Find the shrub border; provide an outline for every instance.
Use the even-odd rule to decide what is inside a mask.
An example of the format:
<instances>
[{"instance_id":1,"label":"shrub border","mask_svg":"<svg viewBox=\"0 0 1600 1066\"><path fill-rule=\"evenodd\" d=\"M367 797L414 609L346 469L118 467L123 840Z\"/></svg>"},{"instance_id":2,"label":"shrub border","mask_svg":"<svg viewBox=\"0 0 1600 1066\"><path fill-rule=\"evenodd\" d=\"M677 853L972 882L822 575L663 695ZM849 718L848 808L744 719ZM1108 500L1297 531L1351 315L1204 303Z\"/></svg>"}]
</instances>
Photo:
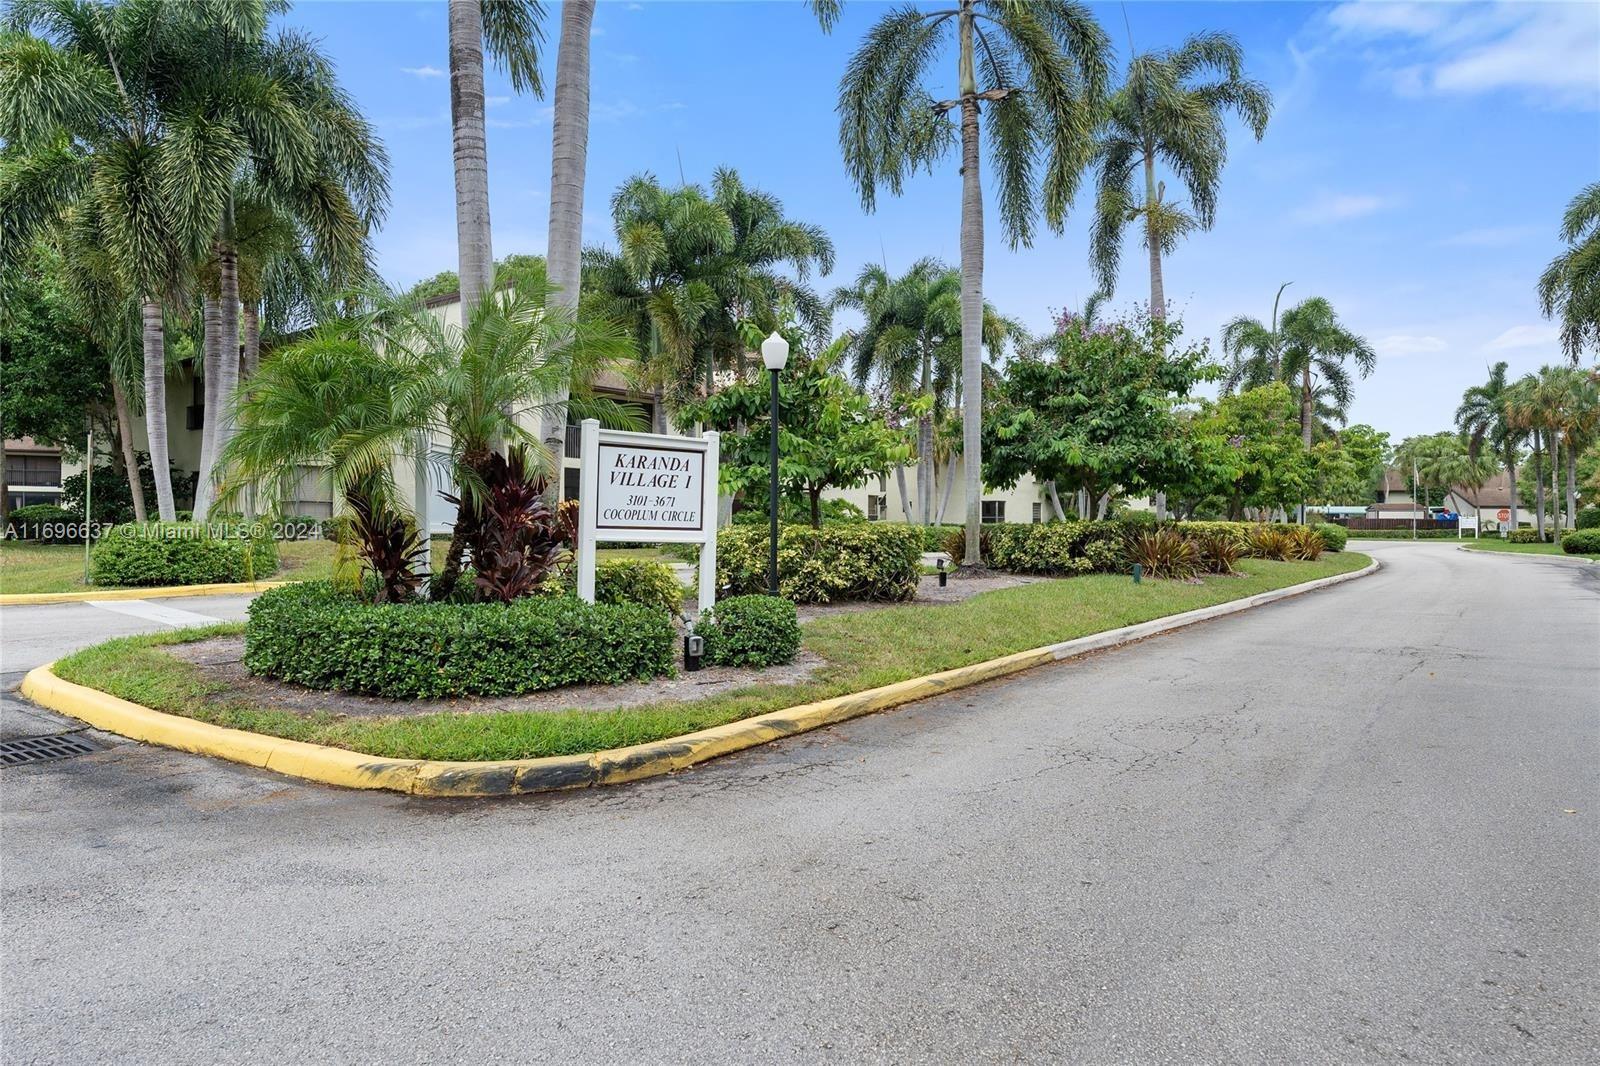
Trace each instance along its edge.
<instances>
[{"instance_id":1,"label":"shrub border","mask_svg":"<svg viewBox=\"0 0 1600 1066\"><path fill-rule=\"evenodd\" d=\"M382 789L428 797L493 797L619 784L667 774L733 752L1044 665L1117 646L1370 575L1382 565L1376 559L1362 569L1302 583L876 688L768 713L665 740L578 755L483 762L393 759L219 726L161 712L58 678L51 663L34 669L24 679L20 692L41 706L81 719L94 727L137 740L224 759L320 783L360 789Z\"/></svg>"}]
</instances>

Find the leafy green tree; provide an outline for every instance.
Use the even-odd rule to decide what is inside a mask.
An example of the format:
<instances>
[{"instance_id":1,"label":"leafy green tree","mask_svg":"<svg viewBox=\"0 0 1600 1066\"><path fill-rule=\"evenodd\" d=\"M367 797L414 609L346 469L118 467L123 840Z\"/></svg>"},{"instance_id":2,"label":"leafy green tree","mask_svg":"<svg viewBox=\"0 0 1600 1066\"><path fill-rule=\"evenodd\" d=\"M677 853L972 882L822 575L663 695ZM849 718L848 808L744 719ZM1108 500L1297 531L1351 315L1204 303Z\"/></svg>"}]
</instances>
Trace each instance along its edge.
<instances>
[{"instance_id":1,"label":"leafy green tree","mask_svg":"<svg viewBox=\"0 0 1600 1066\"><path fill-rule=\"evenodd\" d=\"M1189 478L1170 491L1189 501L1220 500L1226 516L1234 521L1288 511L1307 495L1311 481L1310 457L1298 436L1295 398L1285 384L1276 382L1223 396L1214 402L1202 401L1199 411L1186 423L1193 458L1185 468Z\"/></svg>"},{"instance_id":2,"label":"leafy green tree","mask_svg":"<svg viewBox=\"0 0 1600 1066\"><path fill-rule=\"evenodd\" d=\"M1141 221L1149 260L1150 314L1159 319L1166 315L1162 261L1191 230L1212 228L1227 145L1225 118L1230 111L1241 118L1259 142L1271 112L1271 96L1265 86L1244 76L1242 47L1234 37L1220 33L1203 33L1190 36L1179 49L1137 54L1130 61L1124 83L1108 100L1107 116L1097 144L1098 189L1095 222L1091 239L1091 260L1102 292L1114 292L1124 232L1129 223ZM1192 212L1165 198L1165 183L1157 179L1157 161L1163 162L1186 187ZM1142 170L1143 199L1134 194L1135 174Z\"/></svg>"},{"instance_id":3,"label":"leafy green tree","mask_svg":"<svg viewBox=\"0 0 1600 1066\"><path fill-rule=\"evenodd\" d=\"M1375 498L1375 489L1383 474L1388 453L1388 435L1366 425L1357 425L1318 440L1313 446L1310 458L1310 499L1323 504L1346 505L1365 504Z\"/></svg>"},{"instance_id":4,"label":"leafy green tree","mask_svg":"<svg viewBox=\"0 0 1600 1066\"><path fill-rule=\"evenodd\" d=\"M1487 449L1504 467L1508 476L1510 497L1510 526L1517 529L1519 498L1517 475L1518 460L1524 433L1514 422L1507 409L1508 388L1507 363L1501 360L1493 366L1485 383L1469 387L1465 392L1455 415L1456 426L1472 457L1477 458Z\"/></svg>"},{"instance_id":5,"label":"leafy green tree","mask_svg":"<svg viewBox=\"0 0 1600 1066\"><path fill-rule=\"evenodd\" d=\"M912 452L908 433L892 427L869 397L836 372L845 350L840 341L812 360L801 355L779 379L779 484L785 500L803 501L814 527L822 524L821 494L829 488L854 488L906 461ZM684 408L678 417L683 424L698 422L721 433L721 483L724 491L742 497L744 505L766 509L770 475L770 389L765 381L739 382Z\"/></svg>"},{"instance_id":6,"label":"leafy green tree","mask_svg":"<svg viewBox=\"0 0 1600 1066\"><path fill-rule=\"evenodd\" d=\"M1446 431L1432 434L1409 437L1396 447L1394 462L1410 482L1414 497L1425 507L1442 504L1446 495L1455 485L1478 488L1493 475L1496 463L1485 456L1474 457L1458 434Z\"/></svg>"},{"instance_id":7,"label":"leafy green tree","mask_svg":"<svg viewBox=\"0 0 1600 1066\"><path fill-rule=\"evenodd\" d=\"M743 369L747 332L766 334L781 326L791 308L816 343L826 336L829 321L826 304L806 285L811 269L832 272L833 244L819 227L787 219L777 198L746 186L732 169L718 168L709 194L697 184L667 190L649 173L626 181L613 195L612 208L618 252L594 248L586 252L586 268L598 291L590 304L595 313L624 322L635 337L647 377L674 408L713 391L718 367ZM785 265L794 273L792 279L778 269Z\"/></svg>"},{"instance_id":8,"label":"leafy green tree","mask_svg":"<svg viewBox=\"0 0 1600 1066\"><path fill-rule=\"evenodd\" d=\"M1243 315L1228 322L1222 333L1223 350L1232 361L1224 381L1224 391L1257 387L1274 380L1296 385L1300 398L1299 421L1304 449L1309 452L1313 442L1319 388L1332 413L1342 419L1353 399L1353 383L1345 362L1353 361L1360 376L1365 377L1375 366L1375 354L1367 341L1341 324L1329 301L1314 296L1284 312L1280 321L1275 300L1272 326Z\"/></svg>"},{"instance_id":9,"label":"leafy green tree","mask_svg":"<svg viewBox=\"0 0 1600 1066\"><path fill-rule=\"evenodd\" d=\"M1179 325L1148 317L1141 321L1117 323L1093 330L1069 328L1057 334L1054 352L1048 356L1026 355L1012 359L1000 374L984 426L985 483L1012 487L1023 475L1085 491L1092 500L1113 489L1131 492L1162 489L1185 480L1191 458L1175 409L1203 382L1216 376L1204 344L1174 349Z\"/></svg>"},{"instance_id":10,"label":"leafy green tree","mask_svg":"<svg viewBox=\"0 0 1600 1066\"><path fill-rule=\"evenodd\" d=\"M933 259L922 259L897 278L875 264L864 267L852 285L836 290L832 306L858 309L864 317L863 326L846 337L846 354L853 377L860 386L874 380L891 395L910 394L917 424L917 523L930 524L934 518L936 427L944 422L954 404L961 379L960 273ZM1007 341L1020 342L1027 340L1021 325L1002 317L991 305L985 305L984 340L992 359L1000 359ZM907 520L911 521L903 467L896 468L900 494L908 509Z\"/></svg>"},{"instance_id":11,"label":"leafy green tree","mask_svg":"<svg viewBox=\"0 0 1600 1066\"><path fill-rule=\"evenodd\" d=\"M931 168L959 142L962 180L960 235L963 447L967 511L964 565L980 565L983 397L982 351L984 226L979 122L985 120L1003 230L1013 246L1031 244L1038 218L1060 233L1083 171L1092 157L1108 77L1109 40L1086 6L1073 0L1041 0L1026 4L992 0L954 0L948 8L924 12L909 4L893 8L870 30L842 76L839 101L841 154L867 211L874 209L879 188L897 196L914 171ZM952 34L955 40L955 99L938 100L926 86L937 79L934 68ZM838 3L827 0L813 5L826 30L838 13Z\"/></svg>"},{"instance_id":12,"label":"leafy green tree","mask_svg":"<svg viewBox=\"0 0 1600 1066\"><path fill-rule=\"evenodd\" d=\"M1600 350L1600 181L1584 187L1567 206L1559 236L1569 247L1554 259L1539 278L1538 295L1544 316L1560 320L1562 347L1575 367L1586 347Z\"/></svg>"}]
</instances>

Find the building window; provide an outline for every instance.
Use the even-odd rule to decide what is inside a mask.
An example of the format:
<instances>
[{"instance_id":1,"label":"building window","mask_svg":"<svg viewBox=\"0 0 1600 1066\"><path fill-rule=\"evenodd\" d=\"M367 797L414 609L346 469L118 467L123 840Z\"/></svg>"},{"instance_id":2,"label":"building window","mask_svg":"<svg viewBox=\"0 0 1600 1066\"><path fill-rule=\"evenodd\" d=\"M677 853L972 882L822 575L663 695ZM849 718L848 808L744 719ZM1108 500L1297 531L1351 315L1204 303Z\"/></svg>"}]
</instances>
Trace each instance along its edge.
<instances>
[{"instance_id":1,"label":"building window","mask_svg":"<svg viewBox=\"0 0 1600 1066\"><path fill-rule=\"evenodd\" d=\"M61 461L59 455L12 454L6 456L4 469L7 486L59 486L61 482Z\"/></svg>"},{"instance_id":2,"label":"building window","mask_svg":"<svg viewBox=\"0 0 1600 1066\"><path fill-rule=\"evenodd\" d=\"M886 494L868 494L866 512L868 521L883 521L888 509Z\"/></svg>"},{"instance_id":3,"label":"building window","mask_svg":"<svg viewBox=\"0 0 1600 1066\"><path fill-rule=\"evenodd\" d=\"M982 522L987 523L1002 523L1006 522L1005 513L1005 500L981 500L981 507Z\"/></svg>"},{"instance_id":4,"label":"building window","mask_svg":"<svg viewBox=\"0 0 1600 1066\"><path fill-rule=\"evenodd\" d=\"M1031 521L1036 524L1041 523L1043 519L1041 502L1033 502L1031 510Z\"/></svg>"},{"instance_id":5,"label":"building window","mask_svg":"<svg viewBox=\"0 0 1600 1066\"><path fill-rule=\"evenodd\" d=\"M581 470L577 467L567 467L563 473L563 499L570 500L575 500L579 498L579 494L581 479Z\"/></svg>"}]
</instances>

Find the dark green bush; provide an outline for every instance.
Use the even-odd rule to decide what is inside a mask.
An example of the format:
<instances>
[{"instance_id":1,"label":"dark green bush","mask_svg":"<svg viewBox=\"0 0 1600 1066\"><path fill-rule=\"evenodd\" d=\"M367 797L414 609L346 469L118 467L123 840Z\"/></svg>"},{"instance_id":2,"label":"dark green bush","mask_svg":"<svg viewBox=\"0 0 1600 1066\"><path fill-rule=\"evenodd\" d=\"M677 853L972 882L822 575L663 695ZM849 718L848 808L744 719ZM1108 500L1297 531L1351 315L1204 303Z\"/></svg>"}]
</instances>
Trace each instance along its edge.
<instances>
[{"instance_id":1,"label":"dark green bush","mask_svg":"<svg viewBox=\"0 0 1600 1066\"><path fill-rule=\"evenodd\" d=\"M574 684L615 683L670 674L673 668L674 630L663 612L633 605L586 604L570 596L528 597L509 603L437 603L371 604L324 582L302 582L267 591L250 604L244 664L252 673L313 687L403 699L477 695L513 695Z\"/></svg>"},{"instance_id":2,"label":"dark green bush","mask_svg":"<svg viewBox=\"0 0 1600 1066\"><path fill-rule=\"evenodd\" d=\"M900 601L913 599L921 574L922 534L916 526L863 522L826 525L816 529L802 525L787 525L780 528L779 551L780 592L786 599L803 604L854 600ZM767 586L768 529L760 526L732 526L719 533L717 545L717 584L720 593L727 596L764 592Z\"/></svg>"},{"instance_id":3,"label":"dark green bush","mask_svg":"<svg viewBox=\"0 0 1600 1066\"><path fill-rule=\"evenodd\" d=\"M695 631L705 639L705 660L712 665L764 667L793 661L799 650L801 635L795 604L786 599L764 595L743 595L719 601L697 624Z\"/></svg>"},{"instance_id":4,"label":"dark green bush","mask_svg":"<svg viewBox=\"0 0 1600 1066\"><path fill-rule=\"evenodd\" d=\"M1590 528L1568 532L1561 538L1561 545L1564 552L1571 554L1589 554L1600 553L1600 528Z\"/></svg>"},{"instance_id":5,"label":"dark green bush","mask_svg":"<svg viewBox=\"0 0 1600 1066\"><path fill-rule=\"evenodd\" d=\"M9 539L47 543L64 543L81 540L84 534L82 523L78 516L62 507L52 504L34 504L11 510L4 535Z\"/></svg>"},{"instance_id":6,"label":"dark green bush","mask_svg":"<svg viewBox=\"0 0 1600 1066\"><path fill-rule=\"evenodd\" d=\"M987 535L986 562L994 568L1012 572L1057 575L1070 575L1090 572L1095 566L1085 553L1090 540L1101 540L1094 522L1072 520L1040 524L998 524L984 529Z\"/></svg>"},{"instance_id":7,"label":"dark green bush","mask_svg":"<svg viewBox=\"0 0 1600 1066\"><path fill-rule=\"evenodd\" d=\"M1540 543L1541 539L1536 529L1517 529L1509 532L1506 536L1506 541L1510 543L1527 544Z\"/></svg>"},{"instance_id":8,"label":"dark green bush","mask_svg":"<svg viewBox=\"0 0 1600 1066\"><path fill-rule=\"evenodd\" d=\"M1340 552L1345 550L1348 534L1346 528L1334 523L1317 523L1312 527L1322 538L1326 550L1333 552Z\"/></svg>"},{"instance_id":9,"label":"dark green bush","mask_svg":"<svg viewBox=\"0 0 1600 1066\"><path fill-rule=\"evenodd\" d=\"M603 604L633 604L674 614L681 608L685 593L685 587L668 564L642 559L598 561L596 568L595 600Z\"/></svg>"},{"instance_id":10,"label":"dark green bush","mask_svg":"<svg viewBox=\"0 0 1600 1066\"><path fill-rule=\"evenodd\" d=\"M964 534L964 527L950 524L935 524L915 527L921 530L923 538L923 551L928 552L937 552L946 551L947 542L952 532L958 532Z\"/></svg>"},{"instance_id":11,"label":"dark green bush","mask_svg":"<svg viewBox=\"0 0 1600 1066\"><path fill-rule=\"evenodd\" d=\"M1577 512L1575 522L1575 529L1581 531L1600 528L1600 506L1588 506L1580 508Z\"/></svg>"},{"instance_id":12,"label":"dark green bush","mask_svg":"<svg viewBox=\"0 0 1600 1066\"><path fill-rule=\"evenodd\" d=\"M117 525L96 542L91 557L93 581L97 585L140 586L188 585L259 580L271 575L278 567L277 551L268 527L217 524L151 523Z\"/></svg>"}]
</instances>

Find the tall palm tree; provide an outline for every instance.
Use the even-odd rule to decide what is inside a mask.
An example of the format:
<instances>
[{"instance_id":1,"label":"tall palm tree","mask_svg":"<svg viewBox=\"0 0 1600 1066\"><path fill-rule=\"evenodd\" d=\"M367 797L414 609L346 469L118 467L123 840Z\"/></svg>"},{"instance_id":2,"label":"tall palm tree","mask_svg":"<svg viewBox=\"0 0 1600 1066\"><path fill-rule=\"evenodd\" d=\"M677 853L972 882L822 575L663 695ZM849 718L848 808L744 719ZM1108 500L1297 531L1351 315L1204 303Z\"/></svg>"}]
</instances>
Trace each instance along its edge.
<instances>
[{"instance_id":1,"label":"tall palm tree","mask_svg":"<svg viewBox=\"0 0 1600 1066\"><path fill-rule=\"evenodd\" d=\"M1510 527L1515 530L1518 524L1518 495L1516 471L1522 432L1514 426L1507 412L1507 362L1499 361L1491 368L1487 382L1467 388L1455 415L1455 423L1473 458L1480 456L1486 447L1503 465L1508 475L1510 498Z\"/></svg>"},{"instance_id":2,"label":"tall palm tree","mask_svg":"<svg viewBox=\"0 0 1600 1066\"><path fill-rule=\"evenodd\" d=\"M1549 376L1550 383L1547 393L1554 402L1547 414L1563 446L1566 524L1571 525L1575 521L1577 506L1576 462L1580 453L1592 446L1600 426L1600 393L1594 372L1573 367L1546 368L1540 372L1541 377Z\"/></svg>"},{"instance_id":3,"label":"tall palm tree","mask_svg":"<svg viewBox=\"0 0 1600 1066\"><path fill-rule=\"evenodd\" d=\"M859 309L866 321L846 339L845 358L859 385L874 379L893 392L917 395L917 486L915 518L908 513L907 520L929 525L934 519L935 479L935 431L956 401L955 391L961 381L961 279L958 271L932 258L920 260L897 278L878 265L865 266L853 284L835 291L832 306ZM1007 341L1025 340L1022 328L985 304L983 340L992 357L998 360ZM909 512L903 465L897 469L901 498Z\"/></svg>"},{"instance_id":4,"label":"tall palm tree","mask_svg":"<svg viewBox=\"0 0 1600 1066\"><path fill-rule=\"evenodd\" d=\"M1531 437L1535 485L1535 527L1540 540L1544 540L1546 524L1546 485L1543 473L1543 457L1548 453L1551 459L1552 483L1559 460L1559 449L1553 411L1558 399L1553 380L1542 373L1525 375L1507 389L1505 399L1507 417L1513 429Z\"/></svg>"},{"instance_id":5,"label":"tall palm tree","mask_svg":"<svg viewBox=\"0 0 1600 1066\"><path fill-rule=\"evenodd\" d=\"M1109 40L1086 6L1073 0L1041 0L1028 4L991 0L956 0L946 9L925 12L909 5L894 8L871 29L841 78L839 105L841 150L865 209L873 210L880 187L896 196L916 169L930 168L959 141L961 151L962 401L966 502L966 565L980 564L982 349L984 223L981 178L980 120L986 119L992 161L999 184L999 208L1003 229L1012 245L1030 245L1040 213L1051 230L1060 231L1082 173L1092 157L1108 72ZM926 87L946 39L953 34L956 44L956 98L938 101ZM837 13L837 2L813 3L826 30Z\"/></svg>"},{"instance_id":6,"label":"tall palm tree","mask_svg":"<svg viewBox=\"0 0 1600 1066\"><path fill-rule=\"evenodd\" d=\"M493 286L493 260L488 191L485 121L484 62L485 48L507 74L515 91L542 96L543 89L538 66L538 49L542 41L542 7L537 0L449 0L447 8L452 134L458 240L460 293L464 315L480 305L480 294Z\"/></svg>"},{"instance_id":7,"label":"tall palm tree","mask_svg":"<svg viewBox=\"0 0 1600 1066\"><path fill-rule=\"evenodd\" d=\"M787 219L777 198L745 186L733 170L718 168L710 195L697 184L667 190L648 172L629 179L613 194L612 209L618 252L596 249L586 252L586 268L594 279L596 313L626 323L636 338L646 377L671 407L713 391L716 368L739 365L746 351L741 323L769 333L783 324L783 309L790 306L813 338L825 339L829 320L826 303L807 286L810 270L832 271L833 246L821 228Z\"/></svg>"},{"instance_id":8,"label":"tall palm tree","mask_svg":"<svg viewBox=\"0 0 1600 1066\"><path fill-rule=\"evenodd\" d=\"M1230 34L1203 33L1190 36L1179 49L1138 54L1131 59L1123 86L1111 96L1097 146L1098 186L1095 222L1091 240L1091 262L1103 291L1114 291L1124 232L1129 223L1142 219L1149 264L1150 315L1164 320L1166 309L1162 260L1190 230L1209 230L1214 223L1218 189L1227 149L1225 119L1230 111L1241 118L1259 142L1271 113L1271 96L1265 86L1244 76L1242 46ZM1192 212L1165 198L1165 183L1157 179L1157 160L1166 164L1187 189ZM1135 173L1143 170L1143 199L1134 194Z\"/></svg>"},{"instance_id":9,"label":"tall palm tree","mask_svg":"<svg viewBox=\"0 0 1600 1066\"><path fill-rule=\"evenodd\" d=\"M1353 361L1361 377L1368 376L1375 364L1375 353L1368 342L1342 325L1328 300L1314 296L1287 310L1279 319L1275 299L1273 323L1270 327L1249 316L1239 316L1225 325L1222 335L1223 349L1232 361L1224 381L1225 392L1241 387L1250 388L1276 379L1297 388L1300 394L1300 425L1304 447L1310 451L1316 424L1317 396L1321 390L1330 408L1342 418L1353 398L1353 386L1345 361Z\"/></svg>"},{"instance_id":10,"label":"tall palm tree","mask_svg":"<svg viewBox=\"0 0 1600 1066\"><path fill-rule=\"evenodd\" d=\"M1584 187L1569 204L1564 214L1560 237L1569 247L1552 261L1540 277L1538 294L1544 316L1560 318L1562 347L1575 367L1586 347L1600 349L1600 181Z\"/></svg>"},{"instance_id":11,"label":"tall palm tree","mask_svg":"<svg viewBox=\"0 0 1600 1066\"><path fill-rule=\"evenodd\" d=\"M590 94L590 46L595 0L565 0L562 7L561 35L557 62L552 139L552 170L547 248L548 268L552 303L576 315L581 295L582 265L582 216L585 186ZM559 470L565 442L566 390L559 387L544 421L541 435ZM559 478L554 480L558 493L562 486Z\"/></svg>"}]
</instances>

